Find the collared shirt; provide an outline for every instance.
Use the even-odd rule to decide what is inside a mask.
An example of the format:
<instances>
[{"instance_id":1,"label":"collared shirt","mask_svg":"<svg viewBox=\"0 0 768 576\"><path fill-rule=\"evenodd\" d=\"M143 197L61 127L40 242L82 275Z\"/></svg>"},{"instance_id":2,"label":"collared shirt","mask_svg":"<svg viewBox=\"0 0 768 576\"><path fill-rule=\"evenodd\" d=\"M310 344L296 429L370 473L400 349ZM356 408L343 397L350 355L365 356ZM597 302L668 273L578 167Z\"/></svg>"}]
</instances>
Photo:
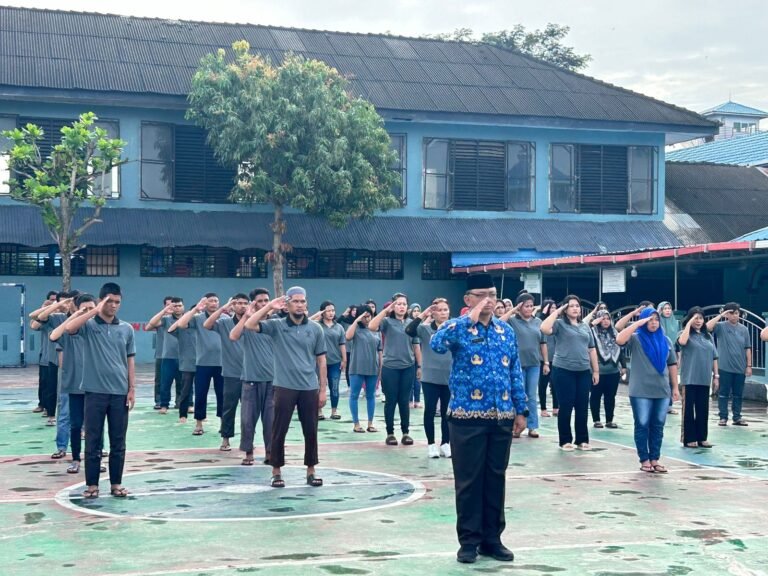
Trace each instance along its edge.
<instances>
[{"instance_id":1,"label":"collared shirt","mask_svg":"<svg viewBox=\"0 0 768 576\"><path fill-rule=\"evenodd\" d=\"M166 330L166 337L164 341L164 345L166 349L172 346L171 342L175 343L178 350L179 370L183 372L196 372L196 342L197 338L196 331L192 330L177 329L172 332L168 332L167 330L177 319L171 316L162 318Z\"/></svg>"},{"instance_id":2,"label":"collared shirt","mask_svg":"<svg viewBox=\"0 0 768 576\"><path fill-rule=\"evenodd\" d=\"M161 323L156 329L156 345L160 352L159 359L168 359L179 360L179 347L178 340L172 337L168 337L168 328L178 319L171 315L166 315L161 318Z\"/></svg>"},{"instance_id":3,"label":"collared shirt","mask_svg":"<svg viewBox=\"0 0 768 576\"><path fill-rule=\"evenodd\" d=\"M346 345L345 329L341 324L334 322L330 327L320 320L319 324L323 330L324 336L326 340L327 356L327 365L341 364L342 358L340 346Z\"/></svg>"},{"instance_id":4,"label":"collared shirt","mask_svg":"<svg viewBox=\"0 0 768 576\"><path fill-rule=\"evenodd\" d=\"M717 339L717 348L720 355L719 360L719 370L739 374L744 374L747 367L746 351L752 347L749 331L743 324L733 324L727 320L719 323L715 326L714 334Z\"/></svg>"},{"instance_id":5,"label":"collared shirt","mask_svg":"<svg viewBox=\"0 0 768 576\"><path fill-rule=\"evenodd\" d=\"M50 335L53 330L65 322L69 315L62 313L51 313L45 322L38 322L41 327L32 329L41 332L41 339L39 365L46 366L50 364L58 365L58 358L57 345L50 340Z\"/></svg>"},{"instance_id":6,"label":"collared shirt","mask_svg":"<svg viewBox=\"0 0 768 576\"><path fill-rule=\"evenodd\" d=\"M128 393L128 358L135 355L134 331L131 325L114 317L111 323L107 323L99 315L86 321L77 333L83 337L83 374L80 388L85 392L125 395Z\"/></svg>"},{"instance_id":7,"label":"collared shirt","mask_svg":"<svg viewBox=\"0 0 768 576\"><path fill-rule=\"evenodd\" d=\"M243 371L243 347L240 340L234 341L229 339L229 334L234 328L239 319L234 319L228 315L222 314L216 321L212 330L219 335L221 343L222 357L222 377L242 379Z\"/></svg>"},{"instance_id":8,"label":"collared shirt","mask_svg":"<svg viewBox=\"0 0 768 576\"><path fill-rule=\"evenodd\" d=\"M275 375L273 386L296 390L317 390L319 386L317 374L317 356L326 355L326 344L322 329L317 323L308 321L306 315L299 324L294 323L289 316L280 319L262 320L259 324L261 333L268 335L273 339L275 356Z\"/></svg>"},{"instance_id":9,"label":"collared shirt","mask_svg":"<svg viewBox=\"0 0 768 576\"><path fill-rule=\"evenodd\" d=\"M479 322L473 323L468 315L446 321L433 336L430 345L435 352L444 354L450 351L454 357L449 383L451 394L448 412L452 419L489 421L511 420L526 409L527 398L524 389L515 333L508 324L492 317L487 327Z\"/></svg>"},{"instance_id":10,"label":"collared shirt","mask_svg":"<svg viewBox=\"0 0 768 576\"><path fill-rule=\"evenodd\" d=\"M352 340L348 340L349 347L354 349L354 353L350 355L349 368L349 375L377 375L380 369L379 352L382 351L382 343L380 333L371 331L361 324L358 324Z\"/></svg>"},{"instance_id":11,"label":"collared shirt","mask_svg":"<svg viewBox=\"0 0 768 576\"><path fill-rule=\"evenodd\" d=\"M204 327L204 323L209 315L207 312L200 312L192 317L188 325L188 329L194 330L196 337L196 366L222 366L222 359L221 340L218 334Z\"/></svg>"},{"instance_id":12,"label":"collared shirt","mask_svg":"<svg viewBox=\"0 0 768 576\"><path fill-rule=\"evenodd\" d=\"M62 360L60 368L60 394L83 394L80 385L82 380L83 360L83 337L79 334L71 335L65 331L57 341L57 349L60 349L62 353Z\"/></svg>"}]
</instances>

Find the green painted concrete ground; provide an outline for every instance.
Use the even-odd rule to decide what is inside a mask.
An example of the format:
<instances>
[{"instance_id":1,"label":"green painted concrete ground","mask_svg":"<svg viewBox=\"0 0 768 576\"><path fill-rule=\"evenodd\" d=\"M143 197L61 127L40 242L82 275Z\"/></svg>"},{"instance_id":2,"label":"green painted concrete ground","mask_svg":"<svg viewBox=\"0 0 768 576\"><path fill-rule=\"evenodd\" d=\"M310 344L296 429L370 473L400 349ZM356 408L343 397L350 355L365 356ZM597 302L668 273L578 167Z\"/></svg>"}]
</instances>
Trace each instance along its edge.
<instances>
[{"instance_id":1,"label":"green painted concrete ground","mask_svg":"<svg viewBox=\"0 0 768 576\"><path fill-rule=\"evenodd\" d=\"M640 473L632 445L631 416L625 396L619 399L617 419L620 430L591 430L594 452L563 453L557 449L556 419L542 419L542 438L515 440L508 473L506 542L518 555L511 565L483 558L471 567L457 564L451 461L427 459L420 409L413 411L415 447L385 447L383 434L353 434L344 395L341 403L344 420L321 422L320 474L327 480L323 489L304 486L299 426L292 427L286 472L288 487L280 492L267 487L270 469L265 466L241 467L239 452L219 452L215 418L209 420L207 435L192 437L192 424L179 425L174 415L161 416L151 409L148 368L141 368L139 405L130 416L125 484L134 494L123 501L105 495L85 503L78 495L83 476L65 474L67 461L52 461L54 431L30 411L35 403L35 370L0 370L0 575L98 574L128 576L170 575L301 574L548 574L612 576L730 574L739 576L768 574L768 462L766 406L748 405L749 428L718 427L712 413L710 438L717 446L712 450L683 448L678 444L680 416L669 416L663 459L671 470L667 476ZM377 416L383 416L383 404L377 403Z\"/></svg>"}]
</instances>

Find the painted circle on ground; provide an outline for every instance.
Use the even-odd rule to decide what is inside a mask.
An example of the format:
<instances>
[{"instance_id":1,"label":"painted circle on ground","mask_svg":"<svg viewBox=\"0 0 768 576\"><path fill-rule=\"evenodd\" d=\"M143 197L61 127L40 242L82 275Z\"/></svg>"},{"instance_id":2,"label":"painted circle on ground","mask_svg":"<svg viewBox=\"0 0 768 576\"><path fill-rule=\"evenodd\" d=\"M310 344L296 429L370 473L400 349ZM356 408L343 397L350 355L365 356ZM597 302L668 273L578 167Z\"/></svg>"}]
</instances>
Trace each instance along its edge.
<instances>
[{"instance_id":1,"label":"painted circle on ground","mask_svg":"<svg viewBox=\"0 0 768 576\"><path fill-rule=\"evenodd\" d=\"M101 478L102 492L96 500L83 498L84 482L62 489L56 496L57 503L74 511L107 517L170 521L233 521L274 520L336 515L369 511L409 503L424 495L425 489L419 482L387 473L335 468L322 468L317 474L325 480L322 487L306 486L306 467L288 466L281 469L286 488L270 487L271 467L211 466L125 474L123 481L130 494L125 498L112 497L108 490L108 478Z\"/></svg>"}]
</instances>

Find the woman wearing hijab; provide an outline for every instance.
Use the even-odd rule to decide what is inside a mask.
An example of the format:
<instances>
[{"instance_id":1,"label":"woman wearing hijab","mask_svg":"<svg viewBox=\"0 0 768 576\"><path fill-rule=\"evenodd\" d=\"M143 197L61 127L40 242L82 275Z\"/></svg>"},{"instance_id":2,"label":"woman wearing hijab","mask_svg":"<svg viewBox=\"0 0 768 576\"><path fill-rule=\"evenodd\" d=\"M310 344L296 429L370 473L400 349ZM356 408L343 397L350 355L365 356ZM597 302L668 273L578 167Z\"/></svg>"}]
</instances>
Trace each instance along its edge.
<instances>
[{"instance_id":1,"label":"woman wearing hijab","mask_svg":"<svg viewBox=\"0 0 768 576\"><path fill-rule=\"evenodd\" d=\"M678 335L677 342L681 349L680 357L683 413L682 441L685 447L692 448L698 447L711 448L713 445L707 441L710 386L714 379L713 389L717 391L719 384L718 355L713 339L704 326L703 310L696 306L689 310L683 322L684 328Z\"/></svg>"},{"instance_id":2,"label":"woman wearing hijab","mask_svg":"<svg viewBox=\"0 0 768 576\"><path fill-rule=\"evenodd\" d=\"M599 310L595 315L595 320L592 321L592 330L595 337L600 374L599 383L591 388L590 399L590 408L594 428L603 428L600 415L601 397L604 401L606 420L605 427L613 429L618 427L614 421L615 400L618 389L620 376L626 373L626 364L622 347L617 344L616 339L617 334L607 310Z\"/></svg>"},{"instance_id":3,"label":"woman wearing hijab","mask_svg":"<svg viewBox=\"0 0 768 576\"><path fill-rule=\"evenodd\" d=\"M680 332L681 328L679 320L674 316L674 312L671 303L667 301L662 301L658 306L657 310L659 314L661 327L665 335L673 341L677 338L677 334ZM669 403L668 413L675 415L679 413L676 409L673 408L673 401L670 395L670 405Z\"/></svg>"},{"instance_id":4,"label":"woman wearing hijab","mask_svg":"<svg viewBox=\"0 0 768 576\"><path fill-rule=\"evenodd\" d=\"M616 337L617 345L626 345L632 359L632 369L629 376L629 396L634 418L634 438L642 472L666 473L668 469L659 463L669 396L679 398L677 362L671 342L660 328L659 313L651 307L646 307L639 314L639 319L620 332Z\"/></svg>"},{"instance_id":5,"label":"woman wearing hijab","mask_svg":"<svg viewBox=\"0 0 768 576\"><path fill-rule=\"evenodd\" d=\"M419 379L414 379L409 406L411 408L422 408L421 399L421 383ZM420 304L416 303L411 303L408 309L408 319L412 321L420 316L422 311Z\"/></svg>"}]
</instances>

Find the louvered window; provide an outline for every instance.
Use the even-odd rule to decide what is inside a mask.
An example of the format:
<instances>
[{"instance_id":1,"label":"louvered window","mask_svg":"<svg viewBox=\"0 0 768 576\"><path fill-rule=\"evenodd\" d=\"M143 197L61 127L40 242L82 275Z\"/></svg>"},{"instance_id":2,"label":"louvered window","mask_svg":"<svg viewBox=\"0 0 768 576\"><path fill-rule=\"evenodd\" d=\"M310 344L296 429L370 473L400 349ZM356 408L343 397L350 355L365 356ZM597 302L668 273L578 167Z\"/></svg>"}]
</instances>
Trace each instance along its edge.
<instances>
[{"instance_id":1,"label":"louvered window","mask_svg":"<svg viewBox=\"0 0 768 576\"><path fill-rule=\"evenodd\" d=\"M372 251L344 249L321 251L310 249L300 249L296 248L286 255L286 277L294 279L321 278L372 279L403 279L403 256L400 252Z\"/></svg>"},{"instance_id":2,"label":"louvered window","mask_svg":"<svg viewBox=\"0 0 768 576\"><path fill-rule=\"evenodd\" d=\"M509 143L492 141L429 139L424 140L424 207L434 209L485 211L530 210L532 205L533 181L532 165L533 147L530 143ZM515 153L515 163L508 166L508 154ZM522 164L518 163L517 155L522 149L525 159Z\"/></svg>"},{"instance_id":3,"label":"louvered window","mask_svg":"<svg viewBox=\"0 0 768 576\"><path fill-rule=\"evenodd\" d=\"M200 246L178 247L164 247L143 246L141 250L140 263L140 275L146 277L199 277L222 278L267 278L266 252L258 249L237 251L231 249Z\"/></svg>"},{"instance_id":4,"label":"louvered window","mask_svg":"<svg viewBox=\"0 0 768 576\"><path fill-rule=\"evenodd\" d=\"M216 160L211 149L207 144L205 131L195 126L146 123L142 125L142 198L170 200L182 202L229 203L229 194L234 184L235 170L222 167Z\"/></svg>"},{"instance_id":5,"label":"louvered window","mask_svg":"<svg viewBox=\"0 0 768 576\"><path fill-rule=\"evenodd\" d=\"M62 276L61 256L58 251L58 247L54 245L38 248L29 247L13 244L0 245L0 275L37 276ZM76 252L71 259L71 273L73 277L119 276L119 249L115 246L88 246Z\"/></svg>"},{"instance_id":6,"label":"louvered window","mask_svg":"<svg viewBox=\"0 0 768 576\"><path fill-rule=\"evenodd\" d=\"M402 206L405 206L407 202L407 194L406 181L407 175L406 138L406 134L390 134L391 146L397 155L397 160L391 169L398 174L400 178L400 183L392 188L392 194L399 200Z\"/></svg>"},{"instance_id":7,"label":"louvered window","mask_svg":"<svg viewBox=\"0 0 768 576\"><path fill-rule=\"evenodd\" d=\"M625 214L629 213L648 214L653 212L656 187L655 179L657 155L656 148L594 145L553 144L551 148L550 169L550 212L573 212L603 214Z\"/></svg>"}]
</instances>

